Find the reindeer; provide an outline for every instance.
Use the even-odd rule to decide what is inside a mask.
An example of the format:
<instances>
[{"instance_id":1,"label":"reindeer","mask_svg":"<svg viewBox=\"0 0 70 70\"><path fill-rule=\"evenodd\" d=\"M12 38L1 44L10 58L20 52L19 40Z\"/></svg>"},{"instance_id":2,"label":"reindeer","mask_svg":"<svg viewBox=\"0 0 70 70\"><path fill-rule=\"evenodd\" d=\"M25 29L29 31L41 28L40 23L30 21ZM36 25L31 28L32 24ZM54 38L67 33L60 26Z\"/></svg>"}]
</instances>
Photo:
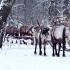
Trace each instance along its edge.
<instances>
[{"instance_id":1,"label":"reindeer","mask_svg":"<svg viewBox=\"0 0 70 70\"><path fill-rule=\"evenodd\" d=\"M65 56L65 42L66 44L65 37L65 32L66 30L64 26L59 26L55 28L54 28L51 35L51 39L53 46L52 45L53 52L52 56L56 56L54 55L60 56L61 43L63 46L63 56ZM57 46L58 44L58 48L57 50Z\"/></svg>"},{"instance_id":2,"label":"reindeer","mask_svg":"<svg viewBox=\"0 0 70 70\"><path fill-rule=\"evenodd\" d=\"M66 38L70 40L70 27L68 27L65 25L66 22L65 22L65 20L61 23L59 21L58 22L55 22L57 24L52 27L52 32L51 33L52 50L53 50L52 56L55 56L55 55L59 57L60 56L60 49L61 49L61 47L62 47L63 50L63 55L62 56L65 57L65 49L66 49ZM57 45L58 45L58 49L57 49ZM62 23L64 23L62 24ZM62 46L61 46L62 45Z\"/></svg>"},{"instance_id":3,"label":"reindeer","mask_svg":"<svg viewBox=\"0 0 70 70\"><path fill-rule=\"evenodd\" d=\"M32 26L31 30L33 34L35 46L34 54L37 54L37 50L36 52L38 43L39 45L39 55L42 55L42 44L44 44L44 56L46 56L46 48L47 38L49 34L49 32L48 34L49 28L47 27L44 28L42 25L41 27L38 21L37 22L38 26Z\"/></svg>"},{"instance_id":4,"label":"reindeer","mask_svg":"<svg viewBox=\"0 0 70 70\"><path fill-rule=\"evenodd\" d=\"M20 27L20 36L32 36L32 35L29 30L30 29L29 26L25 25L24 25Z\"/></svg>"},{"instance_id":5,"label":"reindeer","mask_svg":"<svg viewBox=\"0 0 70 70\"><path fill-rule=\"evenodd\" d=\"M43 43L44 45L44 56L46 56L46 44L48 43L48 39L49 31L48 33L49 29L48 27L41 29L41 31L39 35L39 46L40 52L39 50L39 55L42 55L42 49L41 51L42 45Z\"/></svg>"},{"instance_id":6,"label":"reindeer","mask_svg":"<svg viewBox=\"0 0 70 70\"><path fill-rule=\"evenodd\" d=\"M7 26L6 31L6 35L14 36L18 36L19 34L19 29L13 26Z\"/></svg>"}]
</instances>

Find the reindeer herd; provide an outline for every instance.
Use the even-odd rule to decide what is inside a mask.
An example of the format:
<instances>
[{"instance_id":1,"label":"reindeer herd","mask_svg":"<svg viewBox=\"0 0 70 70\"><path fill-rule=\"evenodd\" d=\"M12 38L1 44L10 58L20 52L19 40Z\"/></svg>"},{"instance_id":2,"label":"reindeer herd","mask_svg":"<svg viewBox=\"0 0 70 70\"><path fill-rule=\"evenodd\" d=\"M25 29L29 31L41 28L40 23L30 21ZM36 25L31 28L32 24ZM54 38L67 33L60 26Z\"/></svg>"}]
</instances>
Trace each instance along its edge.
<instances>
[{"instance_id":1,"label":"reindeer herd","mask_svg":"<svg viewBox=\"0 0 70 70\"><path fill-rule=\"evenodd\" d=\"M62 24L53 25L51 26L52 25L48 26L44 26L46 27L41 26L39 22L38 21L38 25L36 26L32 25L31 27L26 26L28 25L24 26L21 26L19 30L18 28L11 26L13 27L8 26L6 29L5 38L8 34L8 36L12 35L10 36L14 36L14 38L18 38L31 39L35 46L34 54L37 54L37 45L39 45L39 55L42 55L42 46L44 49L43 48L44 52L44 56L46 56L46 44L50 43L49 44L51 45L52 49L52 56L55 56L55 54L58 58L60 55L60 51L62 47L62 50L63 54L62 55L64 58L65 54L66 47L66 43L67 41L70 45L70 27L68 27ZM25 37L28 36L30 37Z\"/></svg>"}]
</instances>

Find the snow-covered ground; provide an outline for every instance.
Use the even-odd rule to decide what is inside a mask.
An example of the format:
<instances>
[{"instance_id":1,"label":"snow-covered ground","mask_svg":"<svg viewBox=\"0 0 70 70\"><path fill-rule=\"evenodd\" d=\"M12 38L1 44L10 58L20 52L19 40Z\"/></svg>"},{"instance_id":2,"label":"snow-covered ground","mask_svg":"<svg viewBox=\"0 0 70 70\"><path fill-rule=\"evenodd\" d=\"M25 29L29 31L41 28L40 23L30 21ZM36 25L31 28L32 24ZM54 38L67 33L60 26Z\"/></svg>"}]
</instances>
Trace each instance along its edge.
<instances>
[{"instance_id":1,"label":"snow-covered ground","mask_svg":"<svg viewBox=\"0 0 70 70\"><path fill-rule=\"evenodd\" d=\"M0 70L70 70L70 52L67 52L66 50L66 57L62 57L62 50L61 52L61 56L59 57L52 57L52 48L48 45L46 49L47 56L42 56L44 55L40 56L39 57L38 50L40 49L37 49L37 55L34 55L34 46L29 44L29 43L26 45L22 44L21 46L18 42L18 44L13 43L15 44L11 44L6 42L4 44L3 42L3 47L4 48L0 49Z\"/></svg>"}]
</instances>

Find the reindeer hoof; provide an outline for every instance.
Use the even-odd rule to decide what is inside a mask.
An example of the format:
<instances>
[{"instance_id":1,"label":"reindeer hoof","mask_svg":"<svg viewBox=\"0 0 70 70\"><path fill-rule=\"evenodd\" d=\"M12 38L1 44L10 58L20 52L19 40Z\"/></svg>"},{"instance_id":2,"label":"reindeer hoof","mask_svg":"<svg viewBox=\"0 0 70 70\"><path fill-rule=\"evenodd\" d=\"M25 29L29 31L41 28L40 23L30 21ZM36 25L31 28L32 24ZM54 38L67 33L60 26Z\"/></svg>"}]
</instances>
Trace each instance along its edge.
<instances>
[{"instance_id":1,"label":"reindeer hoof","mask_svg":"<svg viewBox=\"0 0 70 70\"><path fill-rule=\"evenodd\" d=\"M52 54L53 58L55 55L56 54Z\"/></svg>"},{"instance_id":2,"label":"reindeer hoof","mask_svg":"<svg viewBox=\"0 0 70 70\"><path fill-rule=\"evenodd\" d=\"M31 45L34 45L34 43L31 43Z\"/></svg>"},{"instance_id":3,"label":"reindeer hoof","mask_svg":"<svg viewBox=\"0 0 70 70\"><path fill-rule=\"evenodd\" d=\"M42 55L42 51L38 54L41 55Z\"/></svg>"},{"instance_id":4,"label":"reindeer hoof","mask_svg":"<svg viewBox=\"0 0 70 70\"><path fill-rule=\"evenodd\" d=\"M46 53L44 53L44 56L46 56Z\"/></svg>"},{"instance_id":5,"label":"reindeer hoof","mask_svg":"<svg viewBox=\"0 0 70 70\"><path fill-rule=\"evenodd\" d=\"M63 54L63 57L65 57L65 54Z\"/></svg>"},{"instance_id":6,"label":"reindeer hoof","mask_svg":"<svg viewBox=\"0 0 70 70\"><path fill-rule=\"evenodd\" d=\"M26 41L24 44L27 45Z\"/></svg>"},{"instance_id":7,"label":"reindeer hoof","mask_svg":"<svg viewBox=\"0 0 70 70\"><path fill-rule=\"evenodd\" d=\"M57 53L57 57L60 57L59 53L58 55Z\"/></svg>"},{"instance_id":8,"label":"reindeer hoof","mask_svg":"<svg viewBox=\"0 0 70 70\"><path fill-rule=\"evenodd\" d=\"M36 50L34 53L35 54L37 54Z\"/></svg>"}]
</instances>

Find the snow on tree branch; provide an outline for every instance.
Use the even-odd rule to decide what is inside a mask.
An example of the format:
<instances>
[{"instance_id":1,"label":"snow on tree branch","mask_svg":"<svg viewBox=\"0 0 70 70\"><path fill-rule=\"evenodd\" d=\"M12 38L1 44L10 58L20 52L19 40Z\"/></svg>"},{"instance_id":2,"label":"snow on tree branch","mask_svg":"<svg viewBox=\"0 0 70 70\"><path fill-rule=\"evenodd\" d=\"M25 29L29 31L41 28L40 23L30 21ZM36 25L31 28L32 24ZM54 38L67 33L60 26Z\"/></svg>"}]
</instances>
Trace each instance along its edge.
<instances>
[{"instance_id":1,"label":"snow on tree branch","mask_svg":"<svg viewBox=\"0 0 70 70\"><path fill-rule=\"evenodd\" d=\"M5 6L8 7L6 6L11 7L12 6L15 0L2 0L0 5L0 9L4 7L2 6Z\"/></svg>"},{"instance_id":2,"label":"snow on tree branch","mask_svg":"<svg viewBox=\"0 0 70 70\"><path fill-rule=\"evenodd\" d=\"M0 6L0 28L2 28L3 24L3 23L7 21L7 18L11 10L12 6L13 5L15 0L2 0Z\"/></svg>"}]
</instances>

